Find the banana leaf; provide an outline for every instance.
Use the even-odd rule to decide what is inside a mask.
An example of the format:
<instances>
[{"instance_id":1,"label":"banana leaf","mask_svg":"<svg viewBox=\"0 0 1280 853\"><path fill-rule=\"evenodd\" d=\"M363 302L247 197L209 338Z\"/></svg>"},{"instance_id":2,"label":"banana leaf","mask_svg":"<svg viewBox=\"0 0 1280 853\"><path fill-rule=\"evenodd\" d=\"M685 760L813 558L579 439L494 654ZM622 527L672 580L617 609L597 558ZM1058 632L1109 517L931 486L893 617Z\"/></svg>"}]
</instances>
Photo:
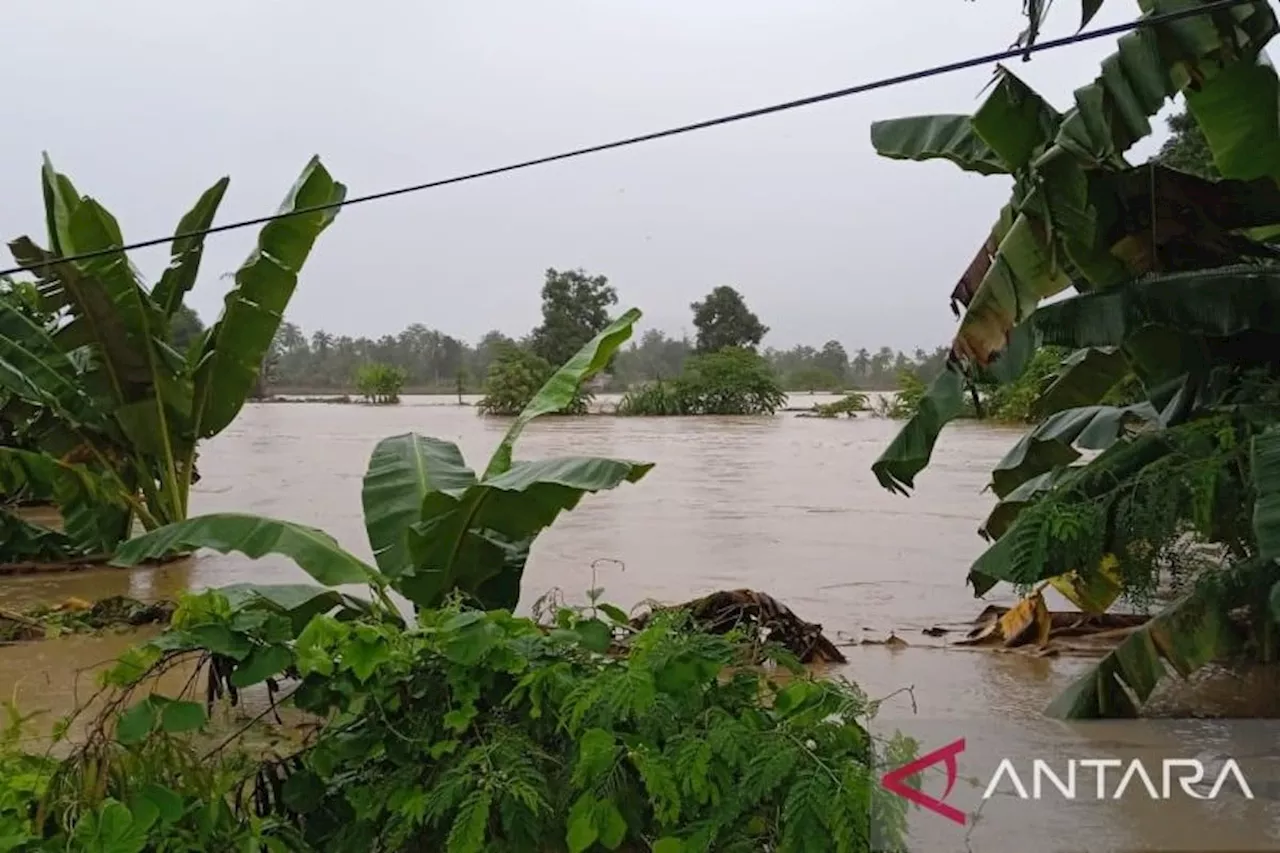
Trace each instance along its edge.
<instances>
[{"instance_id":1,"label":"banana leaf","mask_svg":"<svg viewBox=\"0 0 1280 853\"><path fill-rule=\"evenodd\" d=\"M932 115L878 121L871 124L871 142L878 154L891 159L921 161L940 159L948 160L965 170L984 175L1009 174L1009 168L994 150L975 133L971 117L966 115Z\"/></svg>"},{"instance_id":2,"label":"banana leaf","mask_svg":"<svg viewBox=\"0 0 1280 853\"><path fill-rule=\"evenodd\" d=\"M485 479L458 495L439 491L429 492L423 505L422 520L410 527L409 546L414 568L398 577L395 587L420 608L436 607L455 589L479 598L485 608L514 608L518 601L519 583L531 541L563 511L572 510L585 494L612 489L625 482L637 482L652 468L653 464L592 457L567 457L514 464L503 473ZM484 589L499 591L496 599L482 597Z\"/></svg>"},{"instance_id":3,"label":"banana leaf","mask_svg":"<svg viewBox=\"0 0 1280 853\"><path fill-rule=\"evenodd\" d=\"M1251 439L1251 467L1256 496L1253 511L1253 530L1257 541L1259 557L1269 560L1280 560L1280 426L1271 426L1267 430Z\"/></svg>"},{"instance_id":4,"label":"banana leaf","mask_svg":"<svg viewBox=\"0 0 1280 853\"><path fill-rule=\"evenodd\" d=\"M171 318L182 305L184 296L195 284L204 249L205 235L181 236L203 231L211 227L218 208L229 185L229 177L224 177L203 193L199 200L181 219L175 231L175 240L171 243L170 262L151 293L152 300L166 318Z\"/></svg>"},{"instance_id":5,"label":"banana leaf","mask_svg":"<svg viewBox=\"0 0 1280 853\"><path fill-rule=\"evenodd\" d=\"M384 574L393 579L411 565L407 537L409 526L421 518L424 499L429 492L438 491L457 498L476 482L475 474L468 468L458 447L451 442L411 433L385 438L379 442L370 458L363 482L362 497L366 530L377 564Z\"/></svg>"},{"instance_id":6,"label":"banana leaf","mask_svg":"<svg viewBox=\"0 0 1280 853\"><path fill-rule=\"evenodd\" d=\"M974 131L1012 171L1024 170L1057 132L1062 116L1030 87L1004 66L998 66L992 91L974 115L972 121Z\"/></svg>"},{"instance_id":7,"label":"banana leaf","mask_svg":"<svg viewBox=\"0 0 1280 853\"><path fill-rule=\"evenodd\" d=\"M1275 17L1266 4L1252 4L1218 15L1207 15L1141 29L1120 38L1118 52L1105 60L1096 82L1077 91L1075 107L1063 116L1052 142L1046 142L1015 189L1013 205L1034 220L1003 238L981 286L974 292L957 338L955 351L982 364L998 351L1009 329L1033 312L1040 301L1083 279L1095 287L1110 285L1151 269L1122 263L1109 252L1114 241L1114 212L1102 204L1109 175L1098 167L1120 171L1128 167L1123 156L1135 141L1150 133L1149 119L1161 109L1167 99L1195 82L1196 96L1211 104L1216 97L1231 105L1242 87L1230 71L1238 66L1263 68L1253 74L1275 74L1257 61L1257 54L1276 31ZM1245 120L1275 146L1276 98L1244 115L1216 117L1214 156L1225 151L1232 137L1251 131L1235 129L1234 121ZM1038 114L1029 109L1018 127L1033 140L1040 131ZM1156 0L1145 10L1152 15L1186 7L1184 0ZM1227 176L1257 177L1243 172Z\"/></svg>"},{"instance_id":8,"label":"banana leaf","mask_svg":"<svg viewBox=\"0 0 1280 853\"><path fill-rule=\"evenodd\" d=\"M539 416L563 410L571 403L579 387L605 367L615 353L631 336L635 322L642 316L640 310L632 308L625 312L590 341L552 375L515 420L498 446L485 469L484 477L485 481L506 471L511 467L514 444L527 424Z\"/></svg>"},{"instance_id":9,"label":"banana leaf","mask_svg":"<svg viewBox=\"0 0 1280 853\"><path fill-rule=\"evenodd\" d=\"M1033 404L1032 411L1037 417L1044 418L1064 410L1096 404L1129 373L1129 361L1119 347L1090 347L1077 350L1065 359L1058 375Z\"/></svg>"},{"instance_id":10,"label":"banana leaf","mask_svg":"<svg viewBox=\"0 0 1280 853\"><path fill-rule=\"evenodd\" d=\"M995 540L1003 536L1016 519L1021 510L1035 502L1038 498L1047 493L1066 477L1079 469L1061 466L1026 480L1000 499L980 528L978 533L988 540Z\"/></svg>"},{"instance_id":11,"label":"banana leaf","mask_svg":"<svg viewBox=\"0 0 1280 853\"><path fill-rule=\"evenodd\" d=\"M915 478L928 464L936 441L944 425L963 413L965 406L964 398L965 380L958 366L949 363L933 381L920 401L918 409L872 465L872 470L881 486L891 491L905 495L915 486Z\"/></svg>"},{"instance_id":12,"label":"banana leaf","mask_svg":"<svg viewBox=\"0 0 1280 853\"><path fill-rule=\"evenodd\" d=\"M997 496L1003 498L1031 479L1076 461L1082 455L1076 448L1101 450L1111 446L1122 434L1125 427L1133 423L1159 423L1159 413L1148 401L1126 407L1090 406L1062 411L1052 416L1024 435L993 469L991 487Z\"/></svg>"},{"instance_id":13,"label":"banana leaf","mask_svg":"<svg viewBox=\"0 0 1280 853\"><path fill-rule=\"evenodd\" d=\"M42 327L7 302L0 301L0 387L22 399L38 406L49 407L62 414L73 423L101 425L101 418L79 383L75 366L64 352L60 350Z\"/></svg>"},{"instance_id":14,"label":"banana leaf","mask_svg":"<svg viewBox=\"0 0 1280 853\"><path fill-rule=\"evenodd\" d=\"M1138 716L1142 706L1165 676L1167 664L1184 678L1211 661L1225 658L1241 649L1243 637L1228 615L1229 611L1243 602L1235 600L1228 586L1216 583L1202 583L1186 596L1171 604L1132 634L1054 700L1045 711L1048 716L1060 719L1087 719Z\"/></svg>"},{"instance_id":15,"label":"banana leaf","mask_svg":"<svg viewBox=\"0 0 1280 853\"><path fill-rule=\"evenodd\" d=\"M118 479L106 477L82 465L61 461L46 454L9 447L0 447L0 492L25 492L38 499L51 500L58 506L63 522L63 534L81 555L96 555L109 552L127 535L131 516L128 509L127 496Z\"/></svg>"},{"instance_id":16,"label":"banana leaf","mask_svg":"<svg viewBox=\"0 0 1280 853\"><path fill-rule=\"evenodd\" d=\"M332 537L320 530L293 523L258 516L232 513L218 513L201 516L165 526L130 540L119 547L112 561L112 565L131 566L196 548L209 548L225 554L235 551L255 559L272 553L288 557L320 583L330 587L345 584L370 584L376 577L378 571L340 547Z\"/></svg>"},{"instance_id":17,"label":"banana leaf","mask_svg":"<svg viewBox=\"0 0 1280 853\"><path fill-rule=\"evenodd\" d=\"M223 314L206 332L200 344L192 349L195 382L193 412L195 438L208 438L220 432L234 419L254 386L264 357L282 320L282 314L296 287L298 274L319 235L337 217L337 206L268 222L260 231L257 247L235 274L235 287L225 296ZM342 202L347 189L333 179L317 158L312 157L278 211L282 213Z\"/></svg>"},{"instance_id":18,"label":"banana leaf","mask_svg":"<svg viewBox=\"0 0 1280 853\"><path fill-rule=\"evenodd\" d=\"M258 584L240 583L221 587L217 590L228 599L233 610L263 608L289 617L295 633L299 633L315 615L331 612L340 607L349 613L366 614L372 610L369 601L326 587L308 584Z\"/></svg>"},{"instance_id":19,"label":"banana leaf","mask_svg":"<svg viewBox=\"0 0 1280 853\"><path fill-rule=\"evenodd\" d=\"M28 522L7 509L0 507L0 541L4 544L4 561L68 561L84 555L81 547L64 533Z\"/></svg>"},{"instance_id":20,"label":"banana leaf","mask_svg":"<svg viewBox=\"0 0 1280 853\"><path fill-rule=\"evenodd\" d=\"M949 362L931 384L922 398L916 412L872 466L873 472L882 486L891 491L907 495L914 486L914 477L927 466L942 427L965 412L964 393L967 380L955 360ZM1013 331L1005 354L987 368L986 377L1002 385L1016 381L1026 370L1038 344L1035 328L1029 324L1022 324Z\"/></svg>"},{"instance_id":21,"label":"banana leaf","mask_svg":"<svg viewBox=\"0 0 1280 853\"><path fill-rule=\"evenodd\" d=\"M1045 343L1075 348L1121 346L1139 333L1158 327L1173 330L1182 336L1227 337L1246 332L1280 333L1280 314L1273 309L1280 297L1280 271L1263 267L1238 267L1229 269L1179 273L1154 277L1102 292L1084 294L1043 307L1033 321Z\"/></svg>"}]
</instances>

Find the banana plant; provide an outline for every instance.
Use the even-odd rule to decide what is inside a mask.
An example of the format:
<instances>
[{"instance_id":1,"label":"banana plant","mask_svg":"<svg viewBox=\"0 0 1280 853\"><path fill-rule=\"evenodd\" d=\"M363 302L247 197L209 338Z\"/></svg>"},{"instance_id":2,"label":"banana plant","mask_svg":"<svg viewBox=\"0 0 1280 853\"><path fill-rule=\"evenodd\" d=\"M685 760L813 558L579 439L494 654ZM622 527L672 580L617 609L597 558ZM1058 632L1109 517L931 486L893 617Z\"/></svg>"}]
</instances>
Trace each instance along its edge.
<instances>
[{"instance_id":1,"label":"banana plant","mask_svg":"<svg viewBox=\"0 0 1280 853\"><path fill-rule=\"evenodd\" d=\"M883 157L911 160L946 159L973 173L1010 175L1015 179L1012 197L951 292L953 308L963 312L948 369L933 382L919 416L908 423L872 467L882 486L906 494L928 462L940 430L965 410L963 389L970 377L1001 362L1001 375L1017 379L1035 347L1015 349L1016 331L1042 301L1073 287L1080 293L1109 288L1142 276L1225 265L1251 255L1274 256L1274 249L1249 237L1258 229L1280 223L1275 182L1280 175L1280 139L1276 139L1277 107L1261 93L1277 91L1277 74L1262 51L1279 27L1269 4L1257 2L1136 30L1118 39L1118 51L1103 61L1101 74L1091 84L1076 90L1073 108L1061 113L1006 68L998 69L993 90L973 115L916 116L876 122L871 129L872 144ZM1182 94L1205 135L1225 182L1211 182L1155 165L1130 166L1124 152L1151 131L1150 119L1176 94ZM1143 0L1142 9L1149 17L1185 9L1183 0ZM1026 8L1037 30L1041 3ZM1085 21L1100 4L1085 2Z\"/></svg>"},{"instance_id":2,"label":"banana plant","mask_svg":"<svg viewBox=\"0 0 1280 853\"><path fill-rule=\"evenodd\" d=\"M640 480L653 464L598 457L572 457L513 462L512 455L519 435L533 419L571 406L580 385L601 370L629 336L641 313L633 308L622 315L556 371L515 419L480 475L467 466L458 447L451 442L412 433L385 438L374 447L363 482L362 499L366 531L376 565L371 565L346 551L324 532L287 521L233 513L210 514L169 525L126 542L116 554L114 564L127 566L192 548L209 548L225 553L236 551L254 558L276 553L287 557L325 586L313 588L315 596L326 595L336 585L365 584L389 607L387 593L394 589L420 608L438 607L451 594L461 593L484 608L514 608L519 600L521 579L534 539L563 512L574 509L584 495Z\"/></svg>"},{"instance_id":3,"label":"banana plant","mask_svg":"<svg viewBox=\"0 0 1280 853\"><path fill-rule=\"evenodd\" d=\"M9 243L15 259L35 273L41 307L57 316L53 326L42 325L7 301L0 301L0 390L6 393L6 416L20 419L45 460L37 464L14 448L0 447L0 481L22 479L31 493L55 501L64 514L95 514L93 525L67 528L65 535L36 537L51 559L109 553L130 534L136 519L147 530L186 518L199 441L222 432L242 407L317 237L333 221L346 190L312 157L279 209L290 216L269 222L260 231L256 247L236 273L219 319L183 353L170 344L170 324L197 279L205 238L230 181L225 177L206 190L177 226L168 266L151 288L120 250L125 242L115 218L93 198L82 196L46 157L42 171L48 242L46 249L25 235ZM14 556L8 545L0 545L0 561ZM82 260L62 259L85 253L102 253ZM3 523L16 529L24 526L11 517Z\"/></svg>"},{"instance_id":4,"label":"banana plant","mask_svg":"<svg viewBox=\"0 0 1280 853\"><path fill-rule=\"evenodd\" d=\"M1073 109L1061 114L1003 68L991 94L974 115L899 119L874 125L871 138L881 154L899 159L946 159L979 174L1005 173L1015 178L1014 195L950 294L962 315L951 362L873 469L883 486L906 493L926 465L942 426L960 413L973 378L1013 381L1043 344L1075 350L1035 405L1042 420L993 469L990 487L999 501L979 531L992 542L970 569L968 581L980 596L1002 582L1038 593L1048 582L1087 612L1104 611L1121 593L1145 607L1172 571L1191 579L1182 592L1054 702L1048 713L1067 718L1135 715L1169 669L1182 675L1243 651L1273 660L1280 614L1280 372L1274 354L1280 346L1280 273L1269 237L1280 220L1280 143L1276 72L1262 51L1278 27L1269 5L1255 2L1125 35L1093 84L1077 90ZM1207 180L1153 163L1134 168L1123 157L1168 97L1180 91L1203 134L1223 180ZM1140 400L1115 405L1108 399L1119 382L1137 380ZM1143 0L1143 11L1158 15L1188 4ZM1032 40L1046 4L1030 3ZM1077 294L1047 306L1040 303L1070 288ZM1085 2L1086 21L1100 4Z\"/></svg>"}]
</instances>

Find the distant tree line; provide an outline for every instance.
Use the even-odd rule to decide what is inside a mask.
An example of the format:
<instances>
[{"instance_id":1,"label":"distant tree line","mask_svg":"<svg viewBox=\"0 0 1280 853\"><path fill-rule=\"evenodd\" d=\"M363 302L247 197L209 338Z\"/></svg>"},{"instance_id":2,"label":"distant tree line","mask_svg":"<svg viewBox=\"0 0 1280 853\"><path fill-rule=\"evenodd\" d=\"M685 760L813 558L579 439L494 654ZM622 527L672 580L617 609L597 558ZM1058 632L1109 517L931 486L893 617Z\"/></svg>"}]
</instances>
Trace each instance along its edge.
<instances>
[{"instance_id":1,"label":"distant tree line","mask_svg":"<svg viewBox=\"0 0 1280 853\"><path fill-rule=\"evenodd\" d=\"M474 344L416 322L398 333L375 338L337 335L322 329L308 333L292 321L282 323L262 369L262 393L269 391L352 392L361 369L373 363L402 371L405 393L480 393L495 361L506 352L510 359L525 358L525 369L537 373L544 365L559 366L606 325L619 299L605 276L591 276L581 270L548 270L544 279L542 322L519 340L493 329ZM614 357L604 389L621 391L639 384L678 377L690 355L713 353L730 346L756 349L768 331L734 288L721 286L691 306L696 337L673 337L656 328L647 330ZM946 358L946 347L905 353L888 347L848 350L840 341L830 340L818 347L800 345L784 350L768 347L759 352L787 391L890 390L899 387L901 373L908 370L927 383L939 372ZM184 308L184 317L175 318L175 343L182 346L203 328L198 317Z\"/></svg>"}]
</instances>

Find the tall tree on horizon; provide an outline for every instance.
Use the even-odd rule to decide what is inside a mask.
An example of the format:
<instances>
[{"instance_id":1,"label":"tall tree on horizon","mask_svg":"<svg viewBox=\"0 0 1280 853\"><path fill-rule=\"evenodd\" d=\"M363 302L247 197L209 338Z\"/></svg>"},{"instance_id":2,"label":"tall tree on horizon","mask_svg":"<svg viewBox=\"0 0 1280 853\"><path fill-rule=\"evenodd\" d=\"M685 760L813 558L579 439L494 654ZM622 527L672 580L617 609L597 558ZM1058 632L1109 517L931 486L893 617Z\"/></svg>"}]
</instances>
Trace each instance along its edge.
<instances>
[{"instance_id":1,"label":"tall tree on horizon","mask_svg":"<svg viewBox=\"0 0 1280 853\"><path fill-rule=\"evenodd\" d=\"M564 271L548 268L542 292L543 323L534 329L530 337L530 349L553 366L563 364L609 324L610 318L608 308L618 302L616 291L605 276L590 276L582 269Z\"/></svg>"},{"instance_id":2,"label":"tall tree on horizon","mask_svg":"<svg viewBox=\"0 0 1280 853\"><path fill-rule=\"evenodd\" d=\"M768 327L762 324L756 314L750 311L740 293L730 286L718 286L701 301L692 303L690 307L694 314L694 325L697 329L696 348L697 353L715 352L728 347L740 347L754 350L768 331Z\"/></svg>"}]
</instances>

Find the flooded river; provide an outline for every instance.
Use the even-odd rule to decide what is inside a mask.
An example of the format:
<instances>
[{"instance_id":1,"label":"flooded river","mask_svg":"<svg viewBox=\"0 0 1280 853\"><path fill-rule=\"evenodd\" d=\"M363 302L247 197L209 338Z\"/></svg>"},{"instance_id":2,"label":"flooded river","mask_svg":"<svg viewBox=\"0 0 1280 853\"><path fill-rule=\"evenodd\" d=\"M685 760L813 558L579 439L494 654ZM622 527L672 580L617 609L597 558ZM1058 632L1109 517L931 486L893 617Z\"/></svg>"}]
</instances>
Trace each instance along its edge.
<instances>
[{"instance_id":1,"label":"flooded river","mask_svg":"<svg viewBox=\"0 0 1280 853\"><path fill-rule=\"evenodd\" d=\"M557 587L569 601L582 601L593 583L591 563L603 559L597 574L606 599L627 608L649 598L673 602L718 589L747 587L769 593L848 643L849 663L836 672L857 682L874 698L911 686L885 703L880 713L885 727L917 728L924 752L980 723L994 738L1029 743L1060 729L1040 717L1045 704L1080 672L1084 662L942 648L921 632L932 625L970 621L981 607L963 583L967 567L984 545L975 530L994 501L983 490L991 467L1016 439L1018 431L967 422L949 427L911 499L890 494L878 486L869 467L899 426L874 417L822 421L785 414L772 418L545 418L528 428L517 451L522 459L564 454L602 454L658 463L642 482L585 500L539 539L524 581L524 610L542 593ZM457 442L473 467L482 467L508 425L445 399L418 397L394 407L249 404L232 427L203 448L193 511L249 511L324 528L355 553L370 558L361 518L360 482L376 440L411 430ZM965 832L928 813L911 821L928 850L1259 849L1256 830L1272 820L1261 805L1224 817L1215 833L1222 846L1189 842L1183 827L1150 804L1136 811L1095 804L1088 820L1046 814L1028 823L1017 802L990 801L979 822ZM307 579L291 562L209 554L154 570L17 577L0 583L2 606L17 608L39 601L126 594L141 598L175 597L182 590L243 581L287 582ZM16 686L24 706L69 705L73 671L112 656L129 638L82 638L0 649L0 692L7 698ZM864 638L883 639L891 631L909 644L905 649L856 644ZM795 406L822 399L801 395Z\"/></svg>"}]
</instances>

